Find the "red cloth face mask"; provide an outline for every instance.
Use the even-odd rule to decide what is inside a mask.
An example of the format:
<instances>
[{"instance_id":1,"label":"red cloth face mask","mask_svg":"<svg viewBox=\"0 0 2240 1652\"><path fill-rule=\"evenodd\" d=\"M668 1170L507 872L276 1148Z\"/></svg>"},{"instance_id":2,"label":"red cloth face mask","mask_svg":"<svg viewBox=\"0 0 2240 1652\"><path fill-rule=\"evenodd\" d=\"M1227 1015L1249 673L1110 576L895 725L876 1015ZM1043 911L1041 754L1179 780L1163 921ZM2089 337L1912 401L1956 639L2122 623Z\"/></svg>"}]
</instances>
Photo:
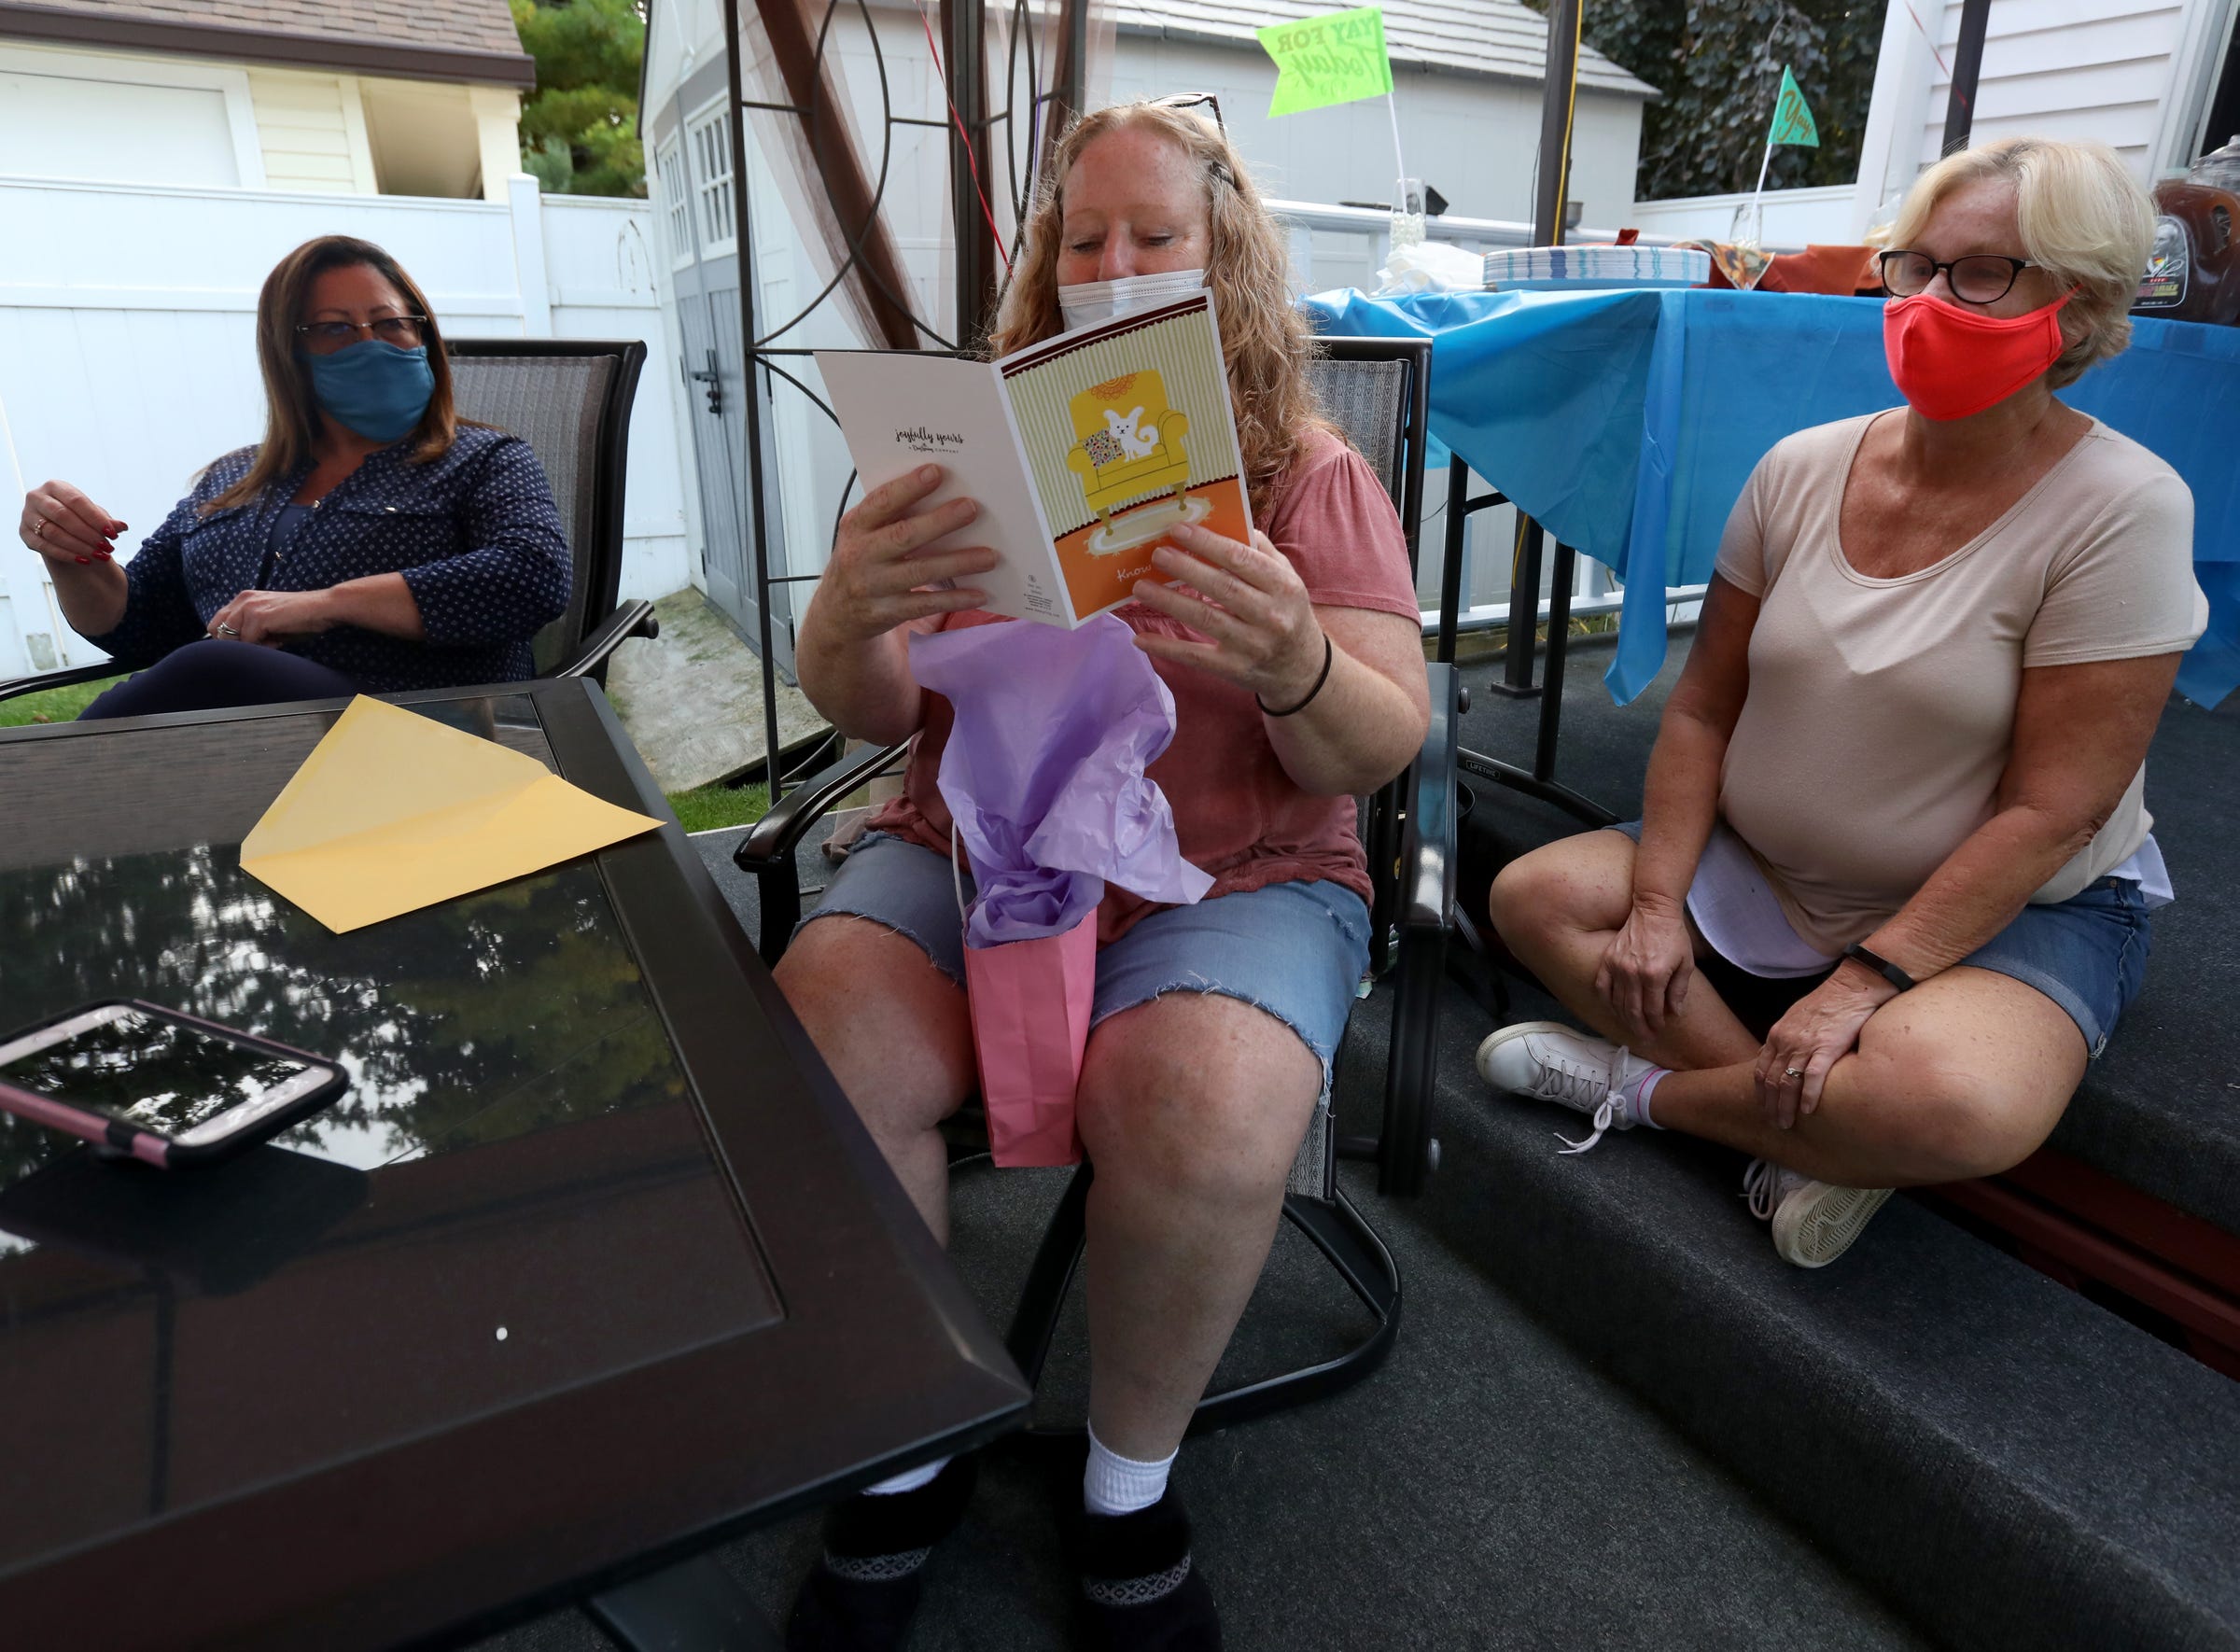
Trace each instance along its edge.
<instances>
[{"instance_id":1,"label":"red cloth face mask","mask_svg":"<svg viewBox=\"0 0 2240 1652\"><path fill-rule=\"evenodd\" d=\"M2045 372L2066 347L2056 317L2073 294L2021 316L1998 319L1936 299L1924 292L1884 305L1885 353L1891 375L1907 402L1927 419L1942 422L1969 417L2006 399Z\"/></svg>"}]
</instances>

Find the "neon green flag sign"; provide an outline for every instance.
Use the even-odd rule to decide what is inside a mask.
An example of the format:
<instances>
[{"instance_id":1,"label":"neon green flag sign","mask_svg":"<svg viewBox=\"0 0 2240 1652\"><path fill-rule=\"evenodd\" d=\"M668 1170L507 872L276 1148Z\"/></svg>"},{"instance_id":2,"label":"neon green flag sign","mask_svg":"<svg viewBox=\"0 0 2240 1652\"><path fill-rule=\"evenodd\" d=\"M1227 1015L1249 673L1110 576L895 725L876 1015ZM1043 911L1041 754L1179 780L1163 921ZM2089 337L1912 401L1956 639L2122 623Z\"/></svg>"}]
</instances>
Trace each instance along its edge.
<instances>
[{"instance_id":1,"label":"neon green flag sign","mask_svg":"<svg viewBox=\"0 0 2240 1652\"><path fill-rule=\"evenodd\" d=\"M1785 66L1782 83L1768 139L1769 146L1818 147L1816 125L1807 104L1789 69Z\"/></svg>"},{"instance_id":2,"label":"neon green flag sign","mask_svg":"<svg viewBox=\"0 0 2240 1652\"><path fill-rule=\"evenodd\" d=\"M1269 25L1257 30L1257 38L1281 71L1268 113L1271 118L1391 93L1393 82L1379 9L1372 5L1299 21Z\"/></svg>"}]
</instances>

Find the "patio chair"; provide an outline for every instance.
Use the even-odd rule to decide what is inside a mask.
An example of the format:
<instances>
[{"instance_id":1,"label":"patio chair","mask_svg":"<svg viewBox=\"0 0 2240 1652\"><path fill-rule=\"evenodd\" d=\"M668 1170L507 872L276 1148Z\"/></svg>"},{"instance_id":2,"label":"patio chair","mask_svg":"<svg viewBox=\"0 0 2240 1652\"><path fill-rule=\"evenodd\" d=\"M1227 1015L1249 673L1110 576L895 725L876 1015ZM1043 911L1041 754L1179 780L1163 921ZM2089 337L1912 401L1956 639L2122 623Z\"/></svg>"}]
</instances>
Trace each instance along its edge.
<instances>
[{"instance_id":1,"label":"patio chair","mask_svg":"<svg viewBox=\"0 0 2240 1652\"><path fill-rule=\"evenodd\" d=\"M626 637L659 634L651 604L639 598L617 605L623 550L623 505L629 418L647 348L637 341L468 339L448 341L456 408L461 416L498 427L531 443L546 471L572 553L573 568L568 607L531 641L536 672L542 679L588 676L602 683L611 653ZM0 681L0 699L117 675L118 665L106 661Z\"/></svg>"},{"instance_id":2,"label":"patio chair","mask_svg":"<svg viewBox=\"0 0 2240 1652\"><path fill-rule=\"evenodd\" d=\"M1197 1407L1191 1433L1217 1429L1337 1391L1370 1373L1389 1350L1398 1326L1402 1285L1390 1251L1336 1182L1338 1157L1374 1160L1382 1195L1416 1196L1438 1159L1431 1122L1440 990L1455 892L1456 772L1460 717L1467 703L1452 666L1434 665L1431 670L1431 726L1421 752L1403 776L1366 801L1374 970L1392 978L1392 1019L1380 1131L1372 1137L1338 1136L1327 1103L1317 1110L1290 1175L1282 1214L1317 1247L1376 1321L1369 1332L1343 1354L1210 1396ZM1311 370L1324 409L1364 454L1396 500L1413 564L1419 537L1430 344L1427 340L1344 340ZM756 877L760 893L760 952L773 965L781 957L803 907L794 852L817 819L903 757L907 744L860 751L810 777L749 831L735 852L735 863ZM1074 1174L1045 1230L1006 1337L1008 1350L1031 1384L1039 1379L1085 1239L1085 1212L1094 1167L1085 1162Z\"/></svg>"}]
</instances>

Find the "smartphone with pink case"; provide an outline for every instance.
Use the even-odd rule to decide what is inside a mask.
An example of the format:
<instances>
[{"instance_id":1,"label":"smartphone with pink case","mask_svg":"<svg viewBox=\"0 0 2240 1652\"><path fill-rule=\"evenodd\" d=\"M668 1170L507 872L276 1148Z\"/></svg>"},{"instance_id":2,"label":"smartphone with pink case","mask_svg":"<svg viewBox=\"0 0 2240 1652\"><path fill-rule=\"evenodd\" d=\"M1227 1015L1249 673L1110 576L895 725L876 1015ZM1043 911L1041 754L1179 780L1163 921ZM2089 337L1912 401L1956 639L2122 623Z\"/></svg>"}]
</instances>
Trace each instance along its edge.
<instances>
[{"instance_id":1,"label":"smartphone with pink case","mask_svg":"<svg viewBox=\"0 0 2240 1652\"><path fill-rule=\"evenodd\" d=\"M0 1039L0 1110L85 1139L105 1149L165 1169L215 1160L276 1133L343 1092L347 1078L333 1062L273 1041L140 1000L116 1000L85 1005Z\"/></svg>"}]
</instances>

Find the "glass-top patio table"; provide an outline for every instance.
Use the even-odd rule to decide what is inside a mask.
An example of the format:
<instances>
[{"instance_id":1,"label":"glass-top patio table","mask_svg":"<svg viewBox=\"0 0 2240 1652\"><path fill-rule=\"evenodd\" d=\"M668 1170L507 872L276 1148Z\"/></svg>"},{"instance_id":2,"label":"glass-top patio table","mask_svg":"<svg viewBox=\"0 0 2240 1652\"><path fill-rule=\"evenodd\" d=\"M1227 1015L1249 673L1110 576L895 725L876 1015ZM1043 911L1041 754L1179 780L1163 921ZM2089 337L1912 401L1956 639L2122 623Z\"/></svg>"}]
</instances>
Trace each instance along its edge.
<instances>
[{"instance_id":1,"label":"glass-top patio table","mask_svg":"<svg viewBox=\"0 0 2240 1652\"><path fill-rule=\"evenodd\" d=\"M16 1645L360 1647L467 1634L625 1581L757 1520L1003 1430L1028 1394L871 1144L676 827L480 893L338 936L240 870L236 845L340 710L340 703L8 731L0 741L0 1023L14 1027L94 998L136 995L332 1056L352 1081L343 1099L243 1158L196 1172L99 1162L65 1137L0 1116L0 1637ZM571 680L505 693L403 696L404 704L535 756L599 797L661 816L663 803L595 687Z\"/></svg>"}]
</instances>

